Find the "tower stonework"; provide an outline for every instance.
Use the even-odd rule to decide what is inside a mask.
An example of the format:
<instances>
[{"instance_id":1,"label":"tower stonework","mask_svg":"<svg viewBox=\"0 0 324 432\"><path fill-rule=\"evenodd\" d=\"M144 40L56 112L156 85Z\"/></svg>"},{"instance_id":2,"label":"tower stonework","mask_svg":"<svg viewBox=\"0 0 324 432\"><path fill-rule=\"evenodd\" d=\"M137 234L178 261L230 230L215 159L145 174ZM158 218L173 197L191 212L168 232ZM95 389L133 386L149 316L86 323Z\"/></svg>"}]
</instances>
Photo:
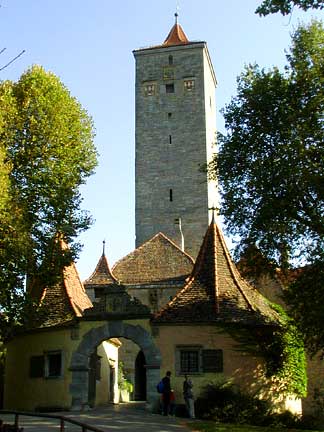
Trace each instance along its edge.
<instances>
[{"instance_id":1,"label":"tower stonework","mask_svg":"<svg viewBox=\"0 0 324 432\"><path fill-rule=\"evenodd\" d=\"M216 185L207 181L207 175L201 169L210 159L215 150L216 132L216 115L215 94L216 80L206 42L189 42L177 20L164 42L159 46L135 50L136 70L135 98L136 104L136 119L135 142L136 146L135 179L135 189L136 248L158 232L162 232L181 247L181 236L177 220L181 220L185 251L194 257L196 257L208 225L208 209L217 205Z\"/></svg>"}]
</instances>

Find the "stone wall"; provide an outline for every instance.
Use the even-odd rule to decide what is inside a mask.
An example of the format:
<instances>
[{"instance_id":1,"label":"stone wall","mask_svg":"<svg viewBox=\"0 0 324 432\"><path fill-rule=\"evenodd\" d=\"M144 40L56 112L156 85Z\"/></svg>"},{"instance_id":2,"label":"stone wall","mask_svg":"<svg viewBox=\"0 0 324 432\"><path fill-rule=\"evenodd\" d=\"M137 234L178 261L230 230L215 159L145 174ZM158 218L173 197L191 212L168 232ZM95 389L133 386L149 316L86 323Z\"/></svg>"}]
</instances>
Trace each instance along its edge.
<instances>
[{"instance_id":1,"label":"stone wall","mask_svg":"<svg viewBox=\"0 0 324 432\"><path fill-rule=\"evenodd\" d=\"M136 246L140 245L158 232L162 232L181 246L179 228L175 223L176 218L181 218L185 249L192 256L196 257L208 224L208 205L215 205L215 198L208 199L207 174L200 172L200 167L205 164L214 148L216 130L215 121L216 116L215 101L215 79L207 50L205 42L186 45L135 51L136 65L136 158L135 164L136 200ZM166 85L174 85L174 92L168 93ZM186 81L193 82L192 87L187 86ZM169 64L169 56L172 56L172 65Z\"/></svg>"}]
</instances>

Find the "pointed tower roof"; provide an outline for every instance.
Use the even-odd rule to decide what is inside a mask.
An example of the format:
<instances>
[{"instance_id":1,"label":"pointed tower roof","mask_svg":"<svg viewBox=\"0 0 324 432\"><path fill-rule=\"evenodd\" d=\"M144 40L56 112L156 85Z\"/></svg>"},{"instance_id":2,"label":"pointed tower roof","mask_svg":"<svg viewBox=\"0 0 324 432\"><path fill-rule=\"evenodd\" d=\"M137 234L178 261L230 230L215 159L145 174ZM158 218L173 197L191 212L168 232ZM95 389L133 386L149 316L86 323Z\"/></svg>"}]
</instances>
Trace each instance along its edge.
<instances>
[{"instance_id":1,"label":"pointed tower roof","mask_svg":"<svg viewBox=\"0 0 324 432\"><path fill-rule=\"evenodd\" d=\"M70 321L75 317L81 317L84 310L92 307L93 306L91 301L87 295L81 281L74 262L64 268L60 280L54 285L43 288L41 298L41 302L46 307L47 315L46 321L42 323L41 327L48 327L56 325L61 325ZM67 244L62 240L59 241L63 250L68 248Z\"/></svg>"},{"instance_id":2,"label":"pointed tower roof","mask_svg":"<svg viewBox=\"0 0 324 432\"><path fill-rule=\"evenodd\" d=\"M191 273L194 261L192 257L184 252L173 242L170 239L160 232L152 238L144 243L139 247L116 263L113 268L114 273L122 283L129 284L157 283L169 280L184 280Z\"/></svg>"},{"instance_id":3,"label":"pointed tower roof","mask_svg":"<svg viewBox=\"0 0 324 432\"><path fill-rule=\"evenodd\" d=\"M181 323L204 322L219 322L253 324L273 324L279 321L278 316L269 305L264 297L253 287L241 277L231 258L220 228L214 218L208 228L190 278L183 288L165 308L156 315L152 322L159 323Z\"/></svg>"},{"instance_id":4,"label":"pointed tower roof","mask_svg":"<svg viewBox=\"0 0 324 432\"><path fill-rule=\"evenodd\" d=\"M175 23L171 29L162 46L168 46L186 44L190 43L182 28L178 23L178 15L179 14L175 13Z\"/></svg>"},{"instance_id":5,"label":"pointed tower roof","mask_svg":"<svg viewBox=\"0 0 324 432\"><path fill-rule=\"evenodd\" d=\"M95 285L99 285L118 284L119 282L115 277L110 269L108 261L105 254L105 240L103 243L103 251L101 256L94 271L90 277L83 283L87 287Z\"/></svg>"}]
</instances>

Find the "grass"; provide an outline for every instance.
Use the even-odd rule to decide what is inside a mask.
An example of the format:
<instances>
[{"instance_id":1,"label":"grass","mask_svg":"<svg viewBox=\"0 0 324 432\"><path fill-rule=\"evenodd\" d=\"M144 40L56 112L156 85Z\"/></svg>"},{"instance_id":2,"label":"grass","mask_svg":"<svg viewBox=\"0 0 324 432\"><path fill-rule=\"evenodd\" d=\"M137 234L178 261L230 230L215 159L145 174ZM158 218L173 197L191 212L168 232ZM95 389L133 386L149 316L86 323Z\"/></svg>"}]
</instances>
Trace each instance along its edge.
<instances>
[{"instance_id":1,"label":"grass","mask_svg":"<svg viewBox=\"0 0 324 432\"><path fill-rule=\"evenodd\" d=\"M313 432L320 432L320 430L307 430L284 428L280 427L276 428L272 427L265 427L245 425L225 424L204 421L202 422L193 422L186 425L194 432L254 432Z\"/></svg>"}]
</instances>

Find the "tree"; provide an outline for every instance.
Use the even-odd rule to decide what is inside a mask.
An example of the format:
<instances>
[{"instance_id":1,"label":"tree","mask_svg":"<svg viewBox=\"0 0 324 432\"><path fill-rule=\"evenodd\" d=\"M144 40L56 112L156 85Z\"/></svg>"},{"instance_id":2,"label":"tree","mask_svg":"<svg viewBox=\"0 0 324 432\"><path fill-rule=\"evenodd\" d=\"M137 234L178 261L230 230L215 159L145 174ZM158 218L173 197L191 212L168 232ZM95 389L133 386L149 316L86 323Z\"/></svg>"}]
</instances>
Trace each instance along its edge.
<instances>
[{"instance_id":1,"label":"tree","mask_svg":"<svg viewBox=\"0 0 324 432\"><path fill-rule=\"evenodd\" d=\"M324 93L324 30L321 22L313 21L308 27L299 26L293 34L291 48L287 55L287 65L282 73L276 68L267 71L256 65L248 66L238 78L237 94L223 110L225 121L226 135L219 135L220 152L209 167L212 175L218 175L221 187L222 203L222 212L225 217L227 230L230 234L239 236L238 253L250 244L257 244L262 254L272 261L279 263L282 256L298 259L309 263L322 258L324 234ZM311 302L312 298L311 285L305 288L305 295ZM322 342L324 347L324 336Z\"/></svg>"},{"instance_id":2,"label":"tree","mask_svg":"<svg viewBox=\"0 0 324 432\"><path fill-rule=\"evenodd\" d=\"M282 15L286 15L290 14L295 6L296 6L305 11L309 9L324 9L324 0L264 0L261 4L256 10L259 15L264 16L274 13L280 12Z\"/></svg>"},{"instance_id":3,"label":"tree","mask_svg":"<svg viewBox=\"0 0 324 432\"><path fill-rule=\"evenodd\" d=\"M0 180L6 185L0 190L0 214L2 210L0 237L0 285L1 317L2 323L6 323L9 330L15 323L25 319L21 309L26 303L26 296L22 294L26 274L30 283L42 285L54 283L64 265L68 264L78 251L78 245L72 243L76 236L90 225L91 219L86 212L80 211L81 199L79 188L93 171L97 162L97 157L93 142L94 132L91 118L55 75L45 71L41 66L33 66L22 75L18 82L4 81L0 86L0 163L6 167ZM62 238L72 246L69 250L62 250L58 238Z\"/></svg>"}]
</instances>

